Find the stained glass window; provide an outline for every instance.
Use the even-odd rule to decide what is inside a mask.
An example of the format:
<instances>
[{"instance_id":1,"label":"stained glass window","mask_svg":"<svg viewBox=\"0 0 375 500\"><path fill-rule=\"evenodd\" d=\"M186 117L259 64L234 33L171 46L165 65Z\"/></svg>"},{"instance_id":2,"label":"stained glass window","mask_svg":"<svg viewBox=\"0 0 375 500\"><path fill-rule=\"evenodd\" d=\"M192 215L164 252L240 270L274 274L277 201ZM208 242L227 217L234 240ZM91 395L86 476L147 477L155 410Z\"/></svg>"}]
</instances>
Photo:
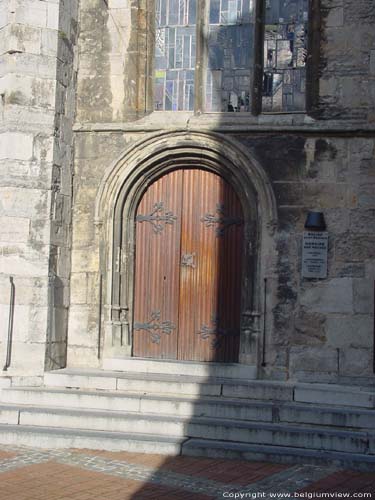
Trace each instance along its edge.
<instances>
[{"instance_id":1,"label":"stained glass window","mask_svg":"<svg viewBox=\"0 0 375 500\"><path fill-rule=\"evenodd\" d=\"M308 6L308 0L266 0L265 11L264 64L262 98L262 111L303 111L305 107L307 40Z\"/></svg>"},{"instance_id":2,"label":"stained glass window","mask_svg":"<svg viewBox=\"0 0 375 500\"><path fill-rule=\"evenodd\" d=\"M194 107L194 81L196 50L196 10L197 0L157 0L156 5L155 63L155 85L154 102L155 110L192 111Z\"/></svg>"},{"instance_id":3,"label":"stained glass window","mask_svg":"<svg viewBox=\"0 0 375 500\"><path fill-rule=\"evenodd\" d=\"M250 111L250 94L253 63L253 41L254 25L253 0L211 0L209 11L208 56L208 61L205 102L207 111L231 112Z\"/></svg>"},{"instance_id":4,"label":"stained glass window","mask_svg":"<svg viewBox=\"0 0 375 500\"><path fill-rule=\"evenodd\" d=\"M260 54L259 47L254 47L256 17L255 12L257 2L262 2L264 15L263 61L257 61L258 67L263 63L262 89L261 96L262 112L292 112L305 110L307 42L309 0L201 0L207 8L202 7L201 12L207 12L203 23L205 35L201 54L196 54L198 0L156 0L154 109L164 111L193 111L198 87L195 82L196 62L204 82L203 88L199 87L198 106L208 112L251 112L251 93L255 61L254 54Z\"/></svg>"}]
</instances>

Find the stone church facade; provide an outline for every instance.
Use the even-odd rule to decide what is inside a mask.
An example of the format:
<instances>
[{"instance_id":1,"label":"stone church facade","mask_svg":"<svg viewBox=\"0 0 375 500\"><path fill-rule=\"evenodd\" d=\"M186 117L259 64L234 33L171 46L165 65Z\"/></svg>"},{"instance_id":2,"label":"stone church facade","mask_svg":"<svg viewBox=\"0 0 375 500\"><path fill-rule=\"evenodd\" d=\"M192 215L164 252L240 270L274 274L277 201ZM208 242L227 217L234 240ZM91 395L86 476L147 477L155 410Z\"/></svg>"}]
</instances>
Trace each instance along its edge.
<instances>
[{"instance_id":1,"label":"stone church facade","mask_svg":"<svg viewBox=\"0 0 375 500\"><path fill-rule=\"evenodd\" d=\"M374 382L375 183L375 6L372 0L322 0L283 2L249 2L247 7L182 2L185 18L175 21L163 17L163 11L173 13L173 2L157 5L151 0L3 0L0 7L0 163L0 291L2 385L40 385L45 372L62 368L126 370L130 358L223 363L229 360L235 374L252 379L283 382L336 384L370 389ZM210 244L225 254L215 268L205 269L206 278L195 278L205 265L199 233L181 229L175 241L198 241L195 247L162 246L157 231L136 229L156 222L166 234L178 225L178 176L188 172L198 177L193 181L181 180L186 199L202 191L200 198L186 204L186 221L201 202L197 225L207 214L214 229L227 230L222 248L213 235ZM327 277L311 278L302 276L302 241L309 212L322 212L328 235ZM242 213L227 214L215 187L201 191L205 182L233 191ZM231 355L218 357L218 338L225 335L225 320L238 345ZM224 296L212 307L215 293L209 286L221 264L228 272L221 286ZM187 348L169 352L163 343L185 327ZM175 262L176 275L170 289L162 288L158 280L167 280ZM205 333L193 353L188 350L202 329ZM190 279L192 284L185 300L180 284ZM205 357L199 357L205 342L210 344ZM145 196L153 190L159 195L147 201ZM198 311L207 296L207 312ZM145 338L135 347L140 331ZM272 12L276 4L286 12Z\"/></svg>"}]
</instances>

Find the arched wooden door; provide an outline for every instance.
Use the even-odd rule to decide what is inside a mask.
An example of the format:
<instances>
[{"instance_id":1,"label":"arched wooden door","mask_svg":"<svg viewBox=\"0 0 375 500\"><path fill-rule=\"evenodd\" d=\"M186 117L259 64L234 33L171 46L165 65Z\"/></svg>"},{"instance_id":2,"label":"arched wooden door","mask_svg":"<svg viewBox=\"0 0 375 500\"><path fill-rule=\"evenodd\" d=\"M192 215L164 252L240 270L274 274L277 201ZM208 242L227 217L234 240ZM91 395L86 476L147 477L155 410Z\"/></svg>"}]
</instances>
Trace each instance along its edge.
<instances>
[{"instance_id":1,"label":"arched wooden door","mask_svg":"<svg viewBox=\"0 0 375 500\"><path fill-rule=\"evenodd\" d=\"M133 356L140 357L186 360L232 362L238 361L240 330L242 266L244 219L241 204L232 187L219 175L205 170L193 169L181 169L170 172L151 184L141 199L135 216L136 233L135 282L133 324Z\"/></svg>"}]
</instances>

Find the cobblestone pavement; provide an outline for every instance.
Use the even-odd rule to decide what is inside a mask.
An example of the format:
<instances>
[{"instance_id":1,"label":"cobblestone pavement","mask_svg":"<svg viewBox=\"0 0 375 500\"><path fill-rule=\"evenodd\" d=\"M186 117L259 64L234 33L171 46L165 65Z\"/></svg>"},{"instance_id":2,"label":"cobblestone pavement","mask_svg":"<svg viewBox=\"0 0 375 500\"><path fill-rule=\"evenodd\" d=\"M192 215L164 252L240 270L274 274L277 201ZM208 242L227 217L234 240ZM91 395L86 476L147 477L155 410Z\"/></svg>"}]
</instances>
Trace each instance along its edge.
<instances>
[{"instance_id":1,"label":"cobblestone pavement","mask_svg":"<svg viewBox=\"0 0 375 500\"><path fill-rule=\"evenodd\" d=\"M339 470L324 466L298 465L294 466L256 462L188 457L171 457L123 452L112 452L85 450L43 450L20 447L0 446L0 500L133 500L151 499L170 500L189 499L200 500L234 498L277 498L277 494L284 494L283 498L315 498L322 493L330 493L330 498L375 498L375 474Z\"/></svg>"}]
</instances>

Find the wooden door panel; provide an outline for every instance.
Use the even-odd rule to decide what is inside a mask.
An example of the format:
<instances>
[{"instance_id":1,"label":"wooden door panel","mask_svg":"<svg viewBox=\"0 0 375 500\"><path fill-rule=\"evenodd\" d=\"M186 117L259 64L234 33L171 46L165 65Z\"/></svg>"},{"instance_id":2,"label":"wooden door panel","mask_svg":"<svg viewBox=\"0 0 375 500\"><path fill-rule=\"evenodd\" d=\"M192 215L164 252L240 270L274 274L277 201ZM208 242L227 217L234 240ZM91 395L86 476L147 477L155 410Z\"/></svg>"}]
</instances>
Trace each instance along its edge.
<instances>
[{"instance_id":1,"label":"wooden door panel","mask_svg":"<svg viewBox=\"0 0 375 500\"><path fill-rule=\"evenodd\" d=\"M201 221L202 215L210 208L212 196L215 200L218 189L217 176L202 170L185 171L183 191L184 202L182 227L181 250L182 254L189 252L195 254L195 267L186 267L181 270L180 293L180 311L178 357L183 360L193 360L210 361L212 356L209 339L204 337L199 333L204 325L209 325L213 314L217 307L216 291L217 287L217 240L212 231L206 231Z\"/></svg>"},{"instance_id":2,"label":"wooden door panel","mask_svg":"<svg viewBox=\"0 0 375 500\"><path fill-rule=\"evenodd\" d=\"M133 356L184 360L238 362L241 301L241 280L244 225L242 207L232 187L221 177L211 172L195 169L173 171L164 176L150 186L141 201L136 213L136 243L133 342Z\"/></svg>"},{"instance_id":3,"label":"wooden door panel","mask_svg":"<svg viewBox=\"0 0 375 500\"><path fill-rule=\"evenodd\" d=\"M217 175L203 170L187 170L184 174L183 197L183 211L181 245L181 253L194 254L194 266L183 266L181 270L178 358L186 360L215 361L238 361L241 297L241 265L243 238L243 218L242 207L234 191L226 181Z\"/></svg>"},{"instance_id":4,"label":"wooden door panel","mask_svg":"<svg viewBox=\"0 0 375 500\"><path fill-rule=\"evenodd\" d=\"M134 309L133 334L133 356L172 359L176 359L177 355L179 292L179 276L182 187L182 171L175 171L161 178L152 184L144 195L138 207L136 215L136 247L135 270Z\"/></svg>"}]
</instances>

